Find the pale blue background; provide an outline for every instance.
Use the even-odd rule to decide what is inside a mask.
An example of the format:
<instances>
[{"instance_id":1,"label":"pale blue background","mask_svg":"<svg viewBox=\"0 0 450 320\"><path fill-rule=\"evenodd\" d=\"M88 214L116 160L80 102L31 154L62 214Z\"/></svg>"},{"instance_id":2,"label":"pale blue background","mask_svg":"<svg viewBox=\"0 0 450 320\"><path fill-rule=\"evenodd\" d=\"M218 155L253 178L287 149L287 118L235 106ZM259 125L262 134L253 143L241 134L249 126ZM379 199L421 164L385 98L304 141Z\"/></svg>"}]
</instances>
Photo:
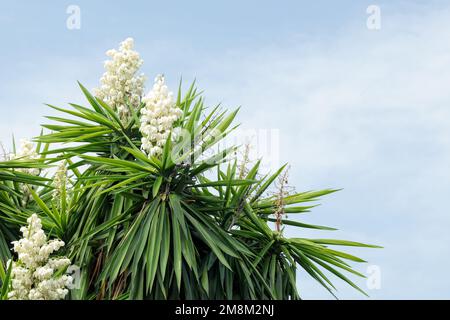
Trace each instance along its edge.
<instances>
[{"instance_id":1,"label":"pale blue background","mask_svg":"<svg viewBox=\"0 0 450 320\"><path fill-rule=\"evenodd\" d=\"M190 82L195 76L212 104L221 101L228 106L243 105L239 120L248 128L279 128L282 141L280 158L292 164L291 182L299 190L332 187L345 189L322 200L323 205L303 218L308 222L335 226L341 229L334 234L305 232L298 236L339 237L384 245L383 250L352 250L382 268L381 290L368 290L373 299L426 298L450 298L450 231L449 199L450 190L450 2L444 1L223 1L219 4L214 1L0 1L0 139L8 146L12 132L19 138L37 135L43 115L52 112L41 103L47 102L58 105L83 101L76 84L77 79L90 88L95 87L101 74L105 51L129 36L135 37L136 47L145 61L143 71L151 78L162 71L174 89L181 75ZM298 284L304 298L330 298L329 293L302 275ZM372 4L380 5L382 17L381 31L371 31L366 28L366 7ZM66 9L71 3L81 7L81 30L66 29ZM339 283L338 297L345 299L362 298L357 292ZM364 279L357 284L366 287ZM359 268L365 274L366 265Z\"/></svg>"}]
</instances>

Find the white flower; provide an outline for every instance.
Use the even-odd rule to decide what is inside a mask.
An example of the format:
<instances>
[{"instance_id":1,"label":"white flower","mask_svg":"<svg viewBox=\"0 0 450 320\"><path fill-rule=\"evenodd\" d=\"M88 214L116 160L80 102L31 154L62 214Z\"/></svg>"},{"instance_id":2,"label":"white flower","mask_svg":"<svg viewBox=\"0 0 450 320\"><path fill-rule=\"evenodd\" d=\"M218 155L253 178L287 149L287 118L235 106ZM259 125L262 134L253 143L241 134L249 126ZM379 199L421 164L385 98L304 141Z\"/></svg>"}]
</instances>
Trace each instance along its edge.
<instances>
[{"instance_id":1,"label":"white flower","mask_svg":"<svg viewBox=\"0 0 450 320\"><path fill-rule=\"evenodd\" d=\"M100 80L101 84L100 88L95 89L95 95L107 103L118 112L121 119L126 120L130 116L130 112L126 104L127 99L132 107L138 108L140 104L140 99L143 94L145 78L144 74L136 75L143 62L138 52L133 50L134 42L133 38L128 38L121 43L118 51L114 49L108 50L105 54L112 59L105 61L104 66L106 71Z\"/></svg>"},{"instance_id":2,"label":"white flower","mask_svg":"<svg viewBox=\"0 0 450 320\"><path fill-rule=\"evenodd\" d=\"M69 182L67 175L67 168L65 162L61 162L58 166L58 167L53 179L53 188L54 186L53 195L53 200L56 201L60 202L63 195L63 190L65 190L66 197L66 201L70 191L68 182Z\"/></svg>"},{"instance_id":3,"label":"white flower","mask_svg":"<svg viewBox=\"0 0 450 320\"><path fill-rule=\"evenodd\" d=\"M34 145L31 141L25 139L21 139L20 144L21 147L19 153L17 154L18 158L32 158L36 155Z\"/></svg>"},{"instance_id":4,"label":"white flower","mask_svg":"<svg viewBox=\"0 0 450 320\"><path fill-rule=\"evenodd\" d=\"M44 267L38 267L34 273L34 277L40 280L43 280L50 279L53 274L54 270L51 268L47 266L42 266Z\"/></svg>"},{"instance_id":5,"label":"white flower","mask_svg":"<svg viewBox=\"0 0 450 320\"><path fill-rule=\"evenodd\" d=\"M20 148L16 154L12 154L9 158L12 160L22 160L27 161L34 160L40 158L36 151L34 145L31 141L24 139L20 139ZM20 183L19 185L22 192L23 193L22 204L25 205L27 201L31 198L31 194L29 190L27 185ZM19 168L15 171L37 176L40 174L40 169L36 168Z\"/></svg>"},{"instance_id":6,"label":"white flower","mask_svg":"<svg viewBox=\"0 0 450 320\"><path fill-rule=\"evenodd\" d=\"M165 83L163 75L159 75L155 78L155 82L151 91L143 99L145 105L141 110L140 123L141 121L140 130L142 136L141 143L142 141L141 149L149 155L147 156L159 156L162 152L164 146L171 132L172 132L172 139L175 140L177 131L173 130L174 123L182 116L182 110L177 106L173 97L173 93L169 91Z\"/></svg>"},{"instance_id":7,"label":"white flower","mask_svg":"<svg viewBox=\"0 0 450 320\"><path fill-rule=\"evenodd\" d=\"M38 159L39 155L36 153L34 144L30 141L25 139L21 139L20 142L20 148L18 152L14 155L12 156L13 160L31 160ZM17 169L17 171L25 173L32 175L39 175L40 171L39 169L35 168L19 168L21 169Z\"/></svg>"},{"instance_id":8,"label":"white flower","mask_svg":"<svg viewBox=\"0 0 450 320\"><path fill-rule=\"evenodd\" d=\"M72 277L65 275L55 277L54 275L70 265L70 260L64 257L60 258L50 258L51 254L57 251L64 246L64 242L59 240L53 240L47 241L47 237L42 229L42 225L41 221L35 213L27 220L28 226L20 228L24 237L18 241L13 242L14 250L18 256L18 262L8 261L8 267L12 262L12 281L11 285L12 289L8 294L8 299L15 300L55 300L64 299L68 292L67 288L72 282Z\"/></svg>"}]
</instances>

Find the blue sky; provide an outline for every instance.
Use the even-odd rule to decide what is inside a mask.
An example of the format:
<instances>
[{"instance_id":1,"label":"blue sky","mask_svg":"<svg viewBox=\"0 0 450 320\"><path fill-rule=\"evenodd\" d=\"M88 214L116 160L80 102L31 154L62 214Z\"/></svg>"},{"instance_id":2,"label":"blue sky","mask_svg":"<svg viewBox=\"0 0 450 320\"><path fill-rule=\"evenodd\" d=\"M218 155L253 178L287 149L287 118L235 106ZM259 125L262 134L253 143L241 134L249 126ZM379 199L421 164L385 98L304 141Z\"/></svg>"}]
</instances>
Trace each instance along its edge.
<instances>
[{"instance_id":1,"label":"blue sky","mask_svg":"<svg viewBox=\"0 0 450 320\"><path fill-rule=\"evenodd\" d=\"M150 77L162 72L174 89L181 75L187 82L196 78L211 104L221 102L230 107L243 106L239 118L245 128L278 129L280 133L280 160L291 162L291 182L298 191L331 187L344 189L322 200L322 205L303 218L305 222L335 226L341 229L333 234L303 231L295 236L338 237L383 245L383 250L352 250L381 269L381 290L367 290L372 299L450 298L450 278L445 275L450 266L449 200L450 178L450 5L447 1L232 1L217 3L210 1L128 1L123 3L108 1L27 1L2 2L0 13L0 35L3 42L0 64L0 140L8 145L13 131L17 138L37 135L44 115L52 113L43 103L59 105L83 101L76 84L76 79L93 89L101 75L105 51L131 35L144 61L143 72ZM299 287L303 298L330 298L327 292L300 274ZM366 28L366 8L373 4L381 7L381 30L373 31ZM81 30L66 29L66 7L73 4L81 8ZM354 299L362 296L338 282L338 296L343 299ZM365 280L357 283L365 288ZM359 268L365 274L366 265Z\"/></svg>"}]
</instances>

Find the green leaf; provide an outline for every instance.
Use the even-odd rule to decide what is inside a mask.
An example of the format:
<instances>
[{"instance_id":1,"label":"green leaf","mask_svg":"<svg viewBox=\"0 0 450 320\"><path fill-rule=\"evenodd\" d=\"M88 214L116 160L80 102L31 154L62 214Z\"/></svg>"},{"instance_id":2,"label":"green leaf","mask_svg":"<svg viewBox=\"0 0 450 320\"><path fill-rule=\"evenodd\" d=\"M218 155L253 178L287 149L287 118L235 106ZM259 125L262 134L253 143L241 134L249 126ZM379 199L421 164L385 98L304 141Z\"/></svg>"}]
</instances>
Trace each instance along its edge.
<instances>
[{"instance_id":1,"label":"green leaf","mask_svg":"<svg viewBox=\"0 0 450 320\"><path fill-rule=\"evenodd\" d=\"M54 214L47 206L44 202L31 187L27 187L30 192L33 198L44 213L55 222L56 226L58 226L60 229L61 227L61 221L59 217L55 215Z\"/></svg>"},{"instance_id":2,"label":"green leaf","mask_svg":"<svg viewBox=\"0 0 450 320\"><path fill-rule=\"evenodd\" d=\"M12 267L13 263L10 263L3 279L2 280L2 286L0 294L0 300L6 300L10 285L11 285L11 281ZM1 265L1 261L0 263Z\"/></svg>"},{"instance_id":3,"label":"green leaf","mask_svg":"<svg viewBox=\"0 0 450 320\"><path fill-rule=\"evenodd\" d=\"M89 102L91 105L95 110L96 111L101 114L104 114L100 105L97 101L83 85L79 82L78 83L78 84Z\"/></svg>"},{"instance_id":4,"label":"green leaf","mask_svg":"<svg viewBox=\"0 0 450 320\"><path fill-rule=\"evenodd\" d=\"M310 241L315 242L313 243L324 244L332 245L345 246L362 247L373 248L383 248L383 247L375 245L366 244L352 241L341 240L331 239L311 239Z\"/></svg>"},{"instance_id":5,"label":"green leaf","mask_svg":"<svg viewBox=\"0 0 450 320\"><path fill-rule=\"evenodd\" d=\"M181 284L181 277L182 255L182 248L181 241L180 228L178 220L174 219L171 220L172 224L172 235L174 247L173 248L173 252L174 270L177 282L177 286L178 290L180 290Z\"/></svg>"},{"instance_id":6,"label":"green leaf","mask_svg":"<svg viewBox=\"0 0 450 320\"><path fill-rule=\"evenodd\" d=\"M1 260L0 263L0 279L2 282L3 283L6 277L6 273L3 266L3 262Z\"/></svg>"},{"instance_id":7,"label":"green leaf","mask_svg":"<svg viewBox=\"0 0 450 320\"><path fill-rule=\"evenodd\" d=\"M153 185L153 198L155 198L158 193L162 183L163 179L163 177L162 176L158 176Z\"/></svg>"},{"instance_id":8,"label":"green leaf","mask_svg":"<svg viewBox=\"0 0 450 320\"><path fill-rule=\"evenodd\" d=\"M236 186L249 185L253 184L258 181L257 180L253 180L241 179L242 180L237 179L236 180L222 181L213 181L194 185L194 187L208 187L227 186Z\"/></svg>"},{"instance_id":9,"label":"green leaf","mask_svg":"<svg viewBox=\"0 0 450 320\"><path fill-rule=\"evenodd\" d=\"M152 173L156 172L151 168L143 166L131 161L118 159L112 159L97 157L89 156L85 155L81 155L80 157L89 161L93 163L104 164L109 165L113 167L118 167L137 170Z\"/></svg>"},{"instance_id":10,"label":"green leaf","mask_svg":"<svg viewBox=\"0 0 450 320\"><path fill-rule=\"evenodd\" d=\"M332 231L337 230L337 229L329 227L317 225L308 224L290 220L284 219L282 220L282 224L294 226L304 228L315 229L324 230L328 230ZM272 218L267 218L266 220L273 222L276 222L276 219Z\"/></svg>"}]
</instances>

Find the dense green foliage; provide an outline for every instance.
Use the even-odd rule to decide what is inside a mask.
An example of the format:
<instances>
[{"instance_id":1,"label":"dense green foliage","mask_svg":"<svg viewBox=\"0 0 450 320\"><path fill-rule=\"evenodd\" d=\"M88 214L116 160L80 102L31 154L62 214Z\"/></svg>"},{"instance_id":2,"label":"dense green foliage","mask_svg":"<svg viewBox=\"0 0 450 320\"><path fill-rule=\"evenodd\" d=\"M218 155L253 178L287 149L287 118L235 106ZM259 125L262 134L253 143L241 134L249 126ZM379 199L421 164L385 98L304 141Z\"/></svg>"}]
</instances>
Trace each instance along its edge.
<instances>
[{"instance_id":1,"label":"dense green foliage","mask_svg":"<svg viewBox=\"0 0 450 320\"><path fill-rule=\"evenodd\" d=\"M81 85L89 103L88 107L73 104L67 109L49 106L63 114L59 117L47 117L54 123L43 125L44 130L52 132L35 138L39 159L0 161L0 277L3 281L7 278L6 261L10 256L10 242L19 238L19 228L33 212L42 218L44 227L49 234L66 242L65 253L81 270L80 287L70 293L71 299L300 299L296 281L297 271L306 272L332 293L335 289L328 275L335 275L360 291L344 273L361 276L349 263L364 261L343 251L333 250L332 246L349 246L372 247L364 244L347 241L324 239L287 238L275 226L329 230L334 229L286 219L285 214L292 216L307 212L313 207L312 202L336 190L311 191L282 195L282 199L270 190L285 168L267 176L258 173L260 162L254 163L249 167L233 158L237 147L217 151L217 143L234 129L233 122L237 111L229 113L218 108L206 108L196 89L192 85L183 96L179 89L177 103L184 115L175 124L188 132L190 137L175 147L168 138L162 157L149 157L140 150L139 116L130 105L133 115L125 124L110 106L93 96ZM59 198L53 199L52 168L60 161L67 161L71 185ZM17 168L40 168L40 176L24 173Z\"/></svg>"}]
</instances>

